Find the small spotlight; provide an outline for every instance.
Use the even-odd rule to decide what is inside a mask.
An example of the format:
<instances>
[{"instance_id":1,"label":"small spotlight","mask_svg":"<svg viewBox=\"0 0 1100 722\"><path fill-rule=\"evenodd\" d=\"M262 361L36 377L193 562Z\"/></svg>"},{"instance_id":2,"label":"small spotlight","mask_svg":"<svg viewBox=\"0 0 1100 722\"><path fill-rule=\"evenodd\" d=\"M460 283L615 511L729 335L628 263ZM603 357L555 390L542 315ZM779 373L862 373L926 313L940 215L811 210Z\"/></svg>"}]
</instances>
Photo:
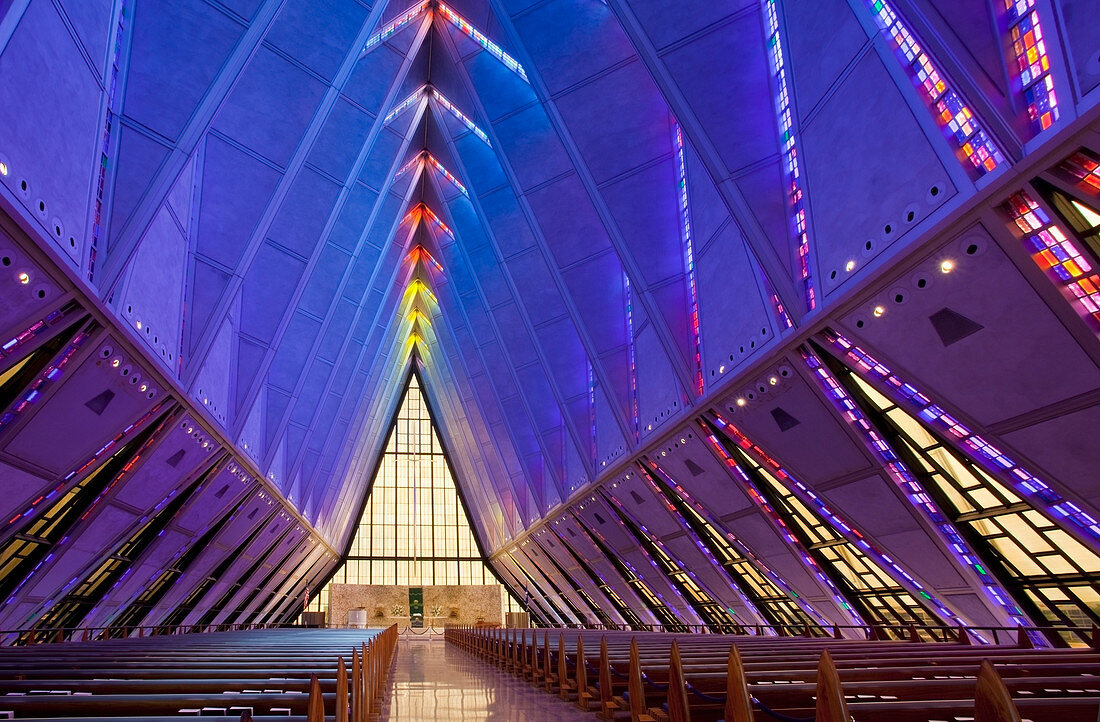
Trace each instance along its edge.
<instances>
[{"instance_id":1,"label":"small spotlight","mask_svg":"<svg viewBox=\"0 0 1100 722\"><path fill-rule=\"evenodd\" d=\"M4 176L6 177L9 173L9 168L6 162L0 161L0 176Z\"/></svg>"},{"instance_id":2,"label":"small spotlight","mask_svg":"<svg viewBox=\"0 0 1100 722\"><path fill-rule=\"evenodd\" d=\"M743 398L738 398L736 401L737 406L741 407L745 406L746 402L747 401Z\"/></svg>"},{"instance_id":3,"label":"small spotlight","mask_svg":"<svg viewBox=\"0 0 1100 722\"><path fill-rule=\"evenodd\" d=\"M112 368L117 368L119 367L121 363L121 359L118 357L116 357L112 359L111 364Z\"/></svg>"},{"instance_id":4,"label":"small spotlight","mask_svg":"<svg viewBox=\"0 0 1100 722\"><path fill-rule=\"evenodd\" d=\"M720 365L719 369L719 373L724 373L725 369L725 367L724 365Z\"/></svg>"},{"instance_id":5,"label":"small spotlight","mask_svg":"<svg viewBox=\"0 0 1100 722\"><path fill-rule=\"evenodd\" d=\"M27 285L31 279L30 274L24 271L17 274L17 281L23 285Z\"/></svg>"},{"instance_id":6,"label":"small spotlight","mask_svg":"<svg viewBox=\"0 0 1100 722\"><path fill-rule=\"evenodd\" d=\"M774 376L771 376L768 380L770 385L775 386L778 382L778 378Z\"/></svg>"},{"instance_id":7,"label":"small spotlight","mask_svg":"<svg viewBox=\"0 0 1100 722\"><path fill-rule=\"evenodd\" d=\"M945 274L947 274L953 271L955 266L954 262L950 259L946 259L940 263L940 271Z\"/></svg>"},{"instance_id":8,"label":"small spotlight","mask_svg":"<svg viewBox=\"0 0 1100 722\"><path fill-rule=\"evenodd\" d=\"M879 305L873 308L873 315L878 318L884 315L886 311L885 306Z\"/></svg>"},{"instance_id":9,"label":"small spotlight","mask_svg":"<svg viewBox=\"0 0 1100 722\"><path fill-rule=\"evenodd\" d=\"M846 262L845 268L846 272L850 272L854 270L856 263L853 259Z\"/></svg>"}]
</instances>

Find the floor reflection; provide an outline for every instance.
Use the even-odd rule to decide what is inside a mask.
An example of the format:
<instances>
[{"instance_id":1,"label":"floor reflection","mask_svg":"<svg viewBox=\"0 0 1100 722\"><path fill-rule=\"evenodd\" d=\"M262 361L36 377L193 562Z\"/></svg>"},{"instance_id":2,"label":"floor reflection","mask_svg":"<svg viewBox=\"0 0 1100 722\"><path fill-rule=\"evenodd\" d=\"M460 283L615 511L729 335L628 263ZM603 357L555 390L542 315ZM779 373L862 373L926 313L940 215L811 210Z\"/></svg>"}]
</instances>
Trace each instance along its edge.
<instances>
[{"instance_id":1,"label":"floor reflection","mask_svg":"<svg viewBox=\"0 0 1100 722\"><path fill-rule=\"evenodd\" d=\"M592 722L596 716L581 711L558 698L492 666L440 640L403 639L399 644L393 675L393 685L383 704L382 719L398 721L437 720L471 720Z\"/></svg>"}]
</instances>

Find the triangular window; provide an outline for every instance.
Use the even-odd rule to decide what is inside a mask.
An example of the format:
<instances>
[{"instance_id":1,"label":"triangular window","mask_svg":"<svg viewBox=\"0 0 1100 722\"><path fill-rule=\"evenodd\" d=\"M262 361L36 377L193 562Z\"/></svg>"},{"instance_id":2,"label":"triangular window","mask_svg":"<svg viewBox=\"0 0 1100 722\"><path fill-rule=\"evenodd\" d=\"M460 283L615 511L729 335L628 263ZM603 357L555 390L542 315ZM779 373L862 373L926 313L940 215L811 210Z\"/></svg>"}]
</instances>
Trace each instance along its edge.
<instances>
[{"instance_id":1,"label":"triangular window","mask_svg":"<svg viewBox=\"0 0 1100 722\"><path fill-rule=\"evenodd\" d=\"M327 611L331 584L399 585L420 586L445 585L489 585L499 583L482 556L440 438L436 431L427 399L416 374L410 374L404 397L397 411L354 536L343 564L309 606L310 610ZM520 606L505 592L505 611L521 611ZM329 623L340 624L346 621L333 619Z\"/></svg>"}]
</instances>

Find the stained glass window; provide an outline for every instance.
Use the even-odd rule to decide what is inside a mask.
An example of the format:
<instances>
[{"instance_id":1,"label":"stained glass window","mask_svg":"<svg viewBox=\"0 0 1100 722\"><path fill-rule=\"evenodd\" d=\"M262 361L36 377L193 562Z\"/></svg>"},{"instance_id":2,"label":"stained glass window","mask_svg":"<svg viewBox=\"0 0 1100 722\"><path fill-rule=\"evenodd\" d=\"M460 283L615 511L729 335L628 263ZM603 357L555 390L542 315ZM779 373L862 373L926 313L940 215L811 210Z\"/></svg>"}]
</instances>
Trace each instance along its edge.
<instances>
[{"instance_id":1,"label":"stained glass window","mask_svg":"<svg viewBox=\"0 0 1100 722\"><path fill-rule=\"evenodd\" d=\"M645 469L645 478L654 492L670 511L674 511L701 548L706 548L717 565L731 577L732 585L742 596L746 604L765 620L772 624L820 630L826 620L816 616L816 612L783 580L772 571L713 514L693 498L658 465L650 461L651 471Z\"/></svg>"},{"instance_id":2,"label":"stained glass window","mask_svg":"<svg viewBox=\"0 0 1100 722\"><path fill-rule=\"evenodd\" d=\"M401 585L420 586L443 585L483 585L499 583L484 563L442 445L433 425L428 405L417 376L413 373L396 417L345 562L308 607L313 610L327 610L330 584ZM522 611L517 603L509 598L506 611Z\"/></svg>"},{"instance_id":3,"label":"stained glass window","mask_svg":"<svg viewBox=\"0 0 1100 722\"><path fill-rule=\"evenodd\" d=\"M880 552L857 530L831 510L822 499L797 481L723 419L716 417L723 434L732 434L734 441L726 441L721 445L743 472L749 494L777 523L787 536L806 552L846 601L868 623L878 625L943 625L947 621L923 602L932 602L931 596L923 590L921 601L893 576L904 577L910 586L917 586L911 576ZM908 636L902 630L885 628L884 633L898 638ZM752 448L761 458L749 453L745 448ZM945 616L954 621L953 614L947 609ZM801 494L793 492L796 486Z\"/></svg>"},{"instance_id":4,"label":"stained glass window","mask_svg":"<svg viewBox=\"0 0 1100 722\"><path fill-rule=\"evenodd\" d=\"M916 473L925 479L925 487L974 549L1014 597L1036 621L1087 627L1100 622L1100 556L1026 501L1021 495L949 444L935 430L928 427L848 367L837 367L838 378L863 408L871 422L878 426ZM1064 639L1071 644L1080 641L1073 634Z\"/></svg>"},{"instance_id":5,"label":"stained glass window","mask_svg":"<svg viewBox=\"0 0 1100 722\"><path fill-rule=\"evenodd\" d=\"M605 493L601 490L601 494L622 525L638 542L642 551L666 577L680 595L701 618L711 631L725 633L745 633L743 628L736 617L713 597L689 571L685 563L673 556L671 550L657 537L649 531L642 522L634 518L615 497Z\"/></svg>"},{"instance_id":6,"label":"stained glass window","mask_svg":"<svg viewBox=\"0 0 1100 722\"><path fill-rule=\"evenodd\" d=\"M887 0L865 0L866 4L902 66L916 85L937 123L948 137L954 141L959 156L979 177L1005 161L1001 152L982 128L963 99L951 86L926 50Z\"/></svg>"},{"instance_id":7,"label":"stained glass window","mask_svg":"<svg viewBox=\"0 0 1100 722\"><path fill-rule=\"evenodd\" d=\"M1010 70L1015 76L1018 86L1014 89L1021 94L1026 105L1032 133L1037 134L1051 126L1059 117L1058 103L1038 10L1036 8L1036 0L1002 0L1010 45Z\"/></svg>"},{"instance_id":8,"label":"stained glass window","mask_svg":"<svg viewBox=\"0 0 1100 722\"><path fill-rule=\"evenodd\" d=\"M1057 284L1068 293L1076 310L1096 330L1100 330L1100 275L1096 272L1094 262L1084 250L1085 246L1075 235L1050 215L1036 199L1027 190L1021 190L1011 196L1004 208L1026 239L1026 244L1034 262ZM1095 228L1096 218L1090 220L1079 213L1082 222Z\"/></svg>"}]
</instances>

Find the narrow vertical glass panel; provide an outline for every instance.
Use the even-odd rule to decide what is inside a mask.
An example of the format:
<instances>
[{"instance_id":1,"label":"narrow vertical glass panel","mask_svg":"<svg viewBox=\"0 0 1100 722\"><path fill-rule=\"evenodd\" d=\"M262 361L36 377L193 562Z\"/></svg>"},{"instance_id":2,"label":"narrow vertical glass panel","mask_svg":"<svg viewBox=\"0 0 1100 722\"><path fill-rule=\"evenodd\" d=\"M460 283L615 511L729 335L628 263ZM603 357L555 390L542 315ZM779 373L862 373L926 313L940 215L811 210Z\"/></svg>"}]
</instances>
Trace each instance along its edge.
<instances>
[{"instance_id":1,"label":"narrow vertical glass panel","mask_svg":"<svg viewBox=\"0 0 1100 722\"><path fill-rule=\"evenodd\" d=\"M792 219L792 225L798 247L799 267L808 309L813 310L816 306L816 295L811 272L809 231L797 151L795 119L792 104L791 80L786 66L776 0L763 0L763 13L771 71L781 149L783 156L789 207ZM791 327L790 319L777 298L773 293L773 302L786 327Z\"/></svg>"},{"instance_id":2,"label":"narrow vertical glass panel","mask_svg":"<svg viewBox=\"0 0 1100 722\"><path fill-rule=\"evenodd\" d=\"M685 271L689 294L691 327L694 350L696 396L703 396L705 389L705 383L702 364L701 345L701 335L694 255L694 243L692 229L684 143L680 125L676 123L673 127L677 151L678 197L680 209Z\"/></svg>"},{"instance_id":3,"label":"narrow vertical glass panel","mask_svg":"<svg viewBox=\"0 0 1100 722\"><path fill-rule=\"evenodd\" d=\"M1013 89L1020 94L1026 106L1032 134L1037 135L1055 123L1060 114L1038 9L1035 0L999 0L1003 9L1009 44L1009 69L1015 80Z\"/></svg>"},{"instance_id":4,"label":"narrow vertical glass panel","mask_svg":"<svg viewBox=\"0 0 1100 722\"><path fill-rule=\"evenodd\" d=\"M632 292L629 276L623 271L623 282L625 302L625 316L631 390L632 418L635 440L639 439L640 431L639 404L638 395L636 353Z\"/></svg>"},{"instance_id":5,"label":"narrow vertical glass panel","mask_svg":"<svg viewBox=\"0 0 1100 722\"><path fill-rule=\"evenodd\" d=\"M307 608L325 612L331 583L343 583L347 569L346 583L370 585L392 584L418 586L453 584L494 584L498 582L491 573L487 574L468 518L443 448L435 429L417 375L412 373L370 489L358 527L343 566Z\"/></svg>"}]
</instances>

